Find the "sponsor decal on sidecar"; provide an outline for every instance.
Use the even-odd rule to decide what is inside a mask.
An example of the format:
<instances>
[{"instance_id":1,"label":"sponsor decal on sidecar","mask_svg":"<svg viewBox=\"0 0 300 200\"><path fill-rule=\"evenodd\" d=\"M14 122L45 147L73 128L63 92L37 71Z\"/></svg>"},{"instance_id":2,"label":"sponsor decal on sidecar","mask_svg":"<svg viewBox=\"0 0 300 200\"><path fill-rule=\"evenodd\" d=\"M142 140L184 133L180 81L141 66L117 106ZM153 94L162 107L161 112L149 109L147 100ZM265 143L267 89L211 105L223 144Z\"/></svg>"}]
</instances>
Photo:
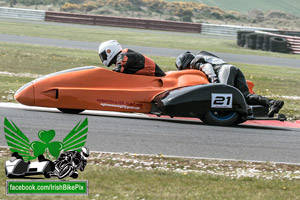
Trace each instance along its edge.
<instances>
[{"instance_id":1,"label":"sponsor decal on sidecar","mask_svg":"<svg viewBox=\"0 0 300 200\"><path fill-rule=\"evenodd\" d=\"M143 107L143 104L139 103L129 102L118 100L102 99L97 99L97 102L99 102L101 106L106 107L113 107L122 109L126 109L139 110Z\"/></svg>"}]
</instances>

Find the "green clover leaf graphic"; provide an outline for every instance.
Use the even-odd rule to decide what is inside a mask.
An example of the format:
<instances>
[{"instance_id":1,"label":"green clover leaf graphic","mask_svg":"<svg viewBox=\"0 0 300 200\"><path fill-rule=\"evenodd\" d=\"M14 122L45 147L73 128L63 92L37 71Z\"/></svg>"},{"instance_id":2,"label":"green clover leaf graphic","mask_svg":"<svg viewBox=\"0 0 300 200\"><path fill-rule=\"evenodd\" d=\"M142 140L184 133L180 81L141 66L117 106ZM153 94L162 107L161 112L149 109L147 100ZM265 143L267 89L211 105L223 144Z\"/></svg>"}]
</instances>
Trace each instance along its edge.
<instances>
[{"instance_id":1,"label":"green clover leaf graphic","mask_svg":"<svg viewBox=\"0 0 300 200\"><path fill-rule=\"evenodd\" d=\"M33 153L35 157L39 157L37 156L44 154L45 151L47 146L46 144L38 141L35 141L30 144L30 145L33 150Z\"/></svg>"},{"instance_id":2,"label":"green clover leaf graphic","mask_svg":"<svg viewBox=\"0 0 300 200\"><path fill-rule=\"evenodd\" d=\"M39 155L44 154L45 150L46 151L47 157L50 158L47 151L47 148L49 152L53 157L58 158L59 154L63 147L63 143L61 142L55 141L51 142L52 140L55 136L55 132L54 130L50 130L46 131L44 130L42 130L38 132L38 135L39 139L43 142L37 141L35 141L30 144L30 145L33 150L34 156L38 157Z\"/></svg>"}]
</instances>

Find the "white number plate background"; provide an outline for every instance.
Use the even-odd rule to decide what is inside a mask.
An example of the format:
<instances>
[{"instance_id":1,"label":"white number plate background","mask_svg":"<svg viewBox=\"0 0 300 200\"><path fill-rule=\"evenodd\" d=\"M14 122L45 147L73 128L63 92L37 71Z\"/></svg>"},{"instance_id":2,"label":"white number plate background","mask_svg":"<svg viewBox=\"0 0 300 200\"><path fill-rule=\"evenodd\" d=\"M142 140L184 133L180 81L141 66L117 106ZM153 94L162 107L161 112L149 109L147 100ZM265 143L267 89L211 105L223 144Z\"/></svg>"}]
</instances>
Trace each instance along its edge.
<instances>
[{"instance_id":1,"label":"white number plate background","mask_svg":"<svg viewBox=\"0 0 300 200\"><path fill-rule=\"evenodd\" d=\"M232 94L226 94L216 93L212 93L211 96L211 108L232 108Z\"/></svg>"}]
</instances>

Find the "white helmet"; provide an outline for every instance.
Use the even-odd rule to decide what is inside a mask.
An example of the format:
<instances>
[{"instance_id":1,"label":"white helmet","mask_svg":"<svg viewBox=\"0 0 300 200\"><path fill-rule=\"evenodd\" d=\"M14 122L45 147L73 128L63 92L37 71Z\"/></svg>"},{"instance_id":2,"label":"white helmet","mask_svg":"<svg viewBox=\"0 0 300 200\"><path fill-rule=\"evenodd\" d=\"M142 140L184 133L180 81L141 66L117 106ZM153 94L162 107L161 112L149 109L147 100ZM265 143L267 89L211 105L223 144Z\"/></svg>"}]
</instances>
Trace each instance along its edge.
<instances>
[{"instance_id":1,"label":"white helmet","mask_svg":"<svg viewBox=\"0 0 300 200\"><path fill-rule=\"evenodd\" d=\"M98 53L101 60L103 64L109 67L111 64L111 62L116 55L123 50L120 44L115 40L110 40L108 41L104 42L99 45Z\"/></svg>"},{"instance_id":2,"label":"white helmet","mask_svg":"<svg viewBox=\"0 0 300 200\"><path fill-rule=\"evenodd\" d=\"M86 147L82 147L81 151L80 152L81 157L85 159L87 159L88 156L89 158L89 149Z\"/></svg>"}]
</instances>

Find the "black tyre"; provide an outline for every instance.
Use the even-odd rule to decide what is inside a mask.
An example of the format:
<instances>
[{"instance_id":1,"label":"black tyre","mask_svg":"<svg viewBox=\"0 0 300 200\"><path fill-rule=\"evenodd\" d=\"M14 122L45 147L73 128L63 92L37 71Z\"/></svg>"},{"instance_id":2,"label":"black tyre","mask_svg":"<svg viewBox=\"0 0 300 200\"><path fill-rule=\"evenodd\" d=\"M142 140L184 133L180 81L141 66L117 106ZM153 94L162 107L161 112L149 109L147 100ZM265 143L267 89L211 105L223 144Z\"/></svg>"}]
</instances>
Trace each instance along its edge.
<instances>
[{"instance_id":1,"label":"black tyre","mask_svg":"<svg viewBox=\"0 0 300 200\"><path fill-rule=\"evenodd\" d=\"M262 50L264 39L264 35L257 35L256 44L256 49L260 50L261 48Z\"/></svg>"},{"instance_id":2,"label":"black tyre","mask_svg":"<svg viewBox=\"0 0 300 200\"><path fill-rule=\"evenodd\" d=\"M71 178L76 179L78 178L78 174L79 173L75 172L69 177L73 177Z\"/></svg>"},{"instance_id":3,"label":"black tyre","mask_svg":"<svg viewBox=\"0 0 300 200\"><path fill-rule=\"evenodd\" d=\"M241 36L240 43L241 47L245 47L246 46L246 42L247 34L250 34L248 32L244 32L244 34L243 32Z\"/></svg>"},{"instance_id":4,"label":"black tyre","mask_svg":"<svg viewBox=\"0 0 300 200\"><path fill-rule=\"evenodd\" d=\"M231 111L210 111L206 113L204 117L201 118L201 119L205 124L216 125L224 126L233 125L237 123L240 118L239 114L237 112Z\"/></svg>"},{"instance_id":5,"label":"black tyre","mask_svg":"<svg viewBox=\"0 0 300 200\"><path fill-rule=\"evenodd\" d=\"M46 173L48 172L43 172L45 173L43 174L45 178L51 178L50 174Z\"/></svg>"},{"instance_id":6,"label":"black tyre","mask_svg":"<svg viewBox=\"0 0 300 200\"><path fill-rule=\"evenodd\" d=\"M237 31L237 45L241 47L243 47L245 43L245 41L242 36L244 32L242 31Z\"/></svg>"},{"instance_id":7,"label":"black tyre","mask_svg":"<svg viewBox=\"0 0 300 200\"><path fill-rule=\"evenodd\" d=\"M270 50L273 52L288 53L287 42L287 40L285 38L281 37L271 37L270 40Z\"/></svg>"},{"instance_id":8,"label":"black tyre","mask_svg":"<svg viewBox=\"0 0 300 200\"><path fill-rule=\"evenodd\" d=\"M70 175L74 170L74 169L71 164L63 164L62 166L61 164L59 171L60 169L58 176L59 179L62 179Z\"/></svg>"},{"instance_id":9,"label":"black tyre","mask_svg":"<svg viewBox=\"0 0 300 200\"><path fill-rule=\"evenodd\" d=\"M247 35L247 47L251 49L256 49L256 42L257 34L253 33L251 33Z\"/></svg>"},{"instance_id":10,"label":"black tyre","mask_svg":"<svg viewBox=\"0 0 300 200\"><path fill-rule=\"evenodd\" d=\"M241 39L241 34L242 36L243 31L237 31L237 39Z\"/></svg>"},{"instance_id":11,"label":"black tyre","mask_svg":"<svg viewBox=\"0 0 300 200\"><path fill-rule=\"evenodd\" d=\"M72 114L78 114L84 111L84 109L69 109L59 108L57 109L63 113Z\"/></svg>"},{"instance_id":12,"label":"black tyre","mask_svg":"<svg viewBox=\"0 0 300 200\"><path fill-rule=\"evenodd\" d=\"M202 116L198 118L205 124L209 124L205 118L205 116Z\"/></svg>"},{"instance_id":13,"label":"black tyre","mask_svg":"<svg viewBox=\"0 0 300 200\"><path fill-rule=\"evenodd\" d=\"M245 118L240 117L235 123L234 121L234 125L237 125L243 123L247 121Z\"/></svg>"},{"instance_id":14,"label":"black tyre","mask_svg":"<svg viewBox=\"0 0 300 200\"><path fill-rule=\"evenodd\" d=\"M264 35L264 40L262 49L266 51L269 51L270 37L272 36L268 35Z\"/></svg>"}]
</instances>

